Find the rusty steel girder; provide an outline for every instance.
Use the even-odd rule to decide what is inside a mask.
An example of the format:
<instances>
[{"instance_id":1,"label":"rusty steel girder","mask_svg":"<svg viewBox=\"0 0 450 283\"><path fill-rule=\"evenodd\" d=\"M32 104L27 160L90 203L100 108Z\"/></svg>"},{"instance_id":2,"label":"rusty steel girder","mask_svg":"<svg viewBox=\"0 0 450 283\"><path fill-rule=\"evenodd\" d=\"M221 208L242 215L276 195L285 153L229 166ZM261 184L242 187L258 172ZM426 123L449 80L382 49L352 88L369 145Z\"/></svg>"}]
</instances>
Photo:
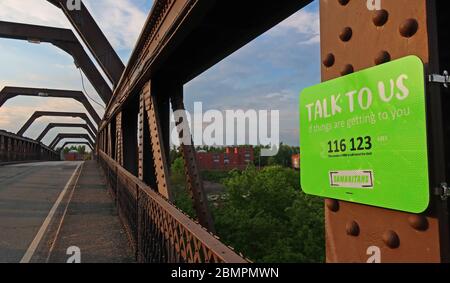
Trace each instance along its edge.
<instances>
[{"instance_id":1,"label":"rusty steel girder","mask_svg":"<svg viewBox=\"0 0 450 283\"><path fill-rule=\"evenodd\" d=\"M94 140L95 140L97 135L96 131L95 134L87 124L80 124L60 123L50 123L42 132L36 139L36 141L41 142L42 140L51 129L56 128L80 128L84 129L89 133L90 137Z\"/></svg>"},{"instance_id":2,"label":"rusty steel girder","mask_svg":"<svg viewBox=\"0 0 450 283\"><path fill-rule=\"evenodd\" d=\"M47 116L48 117L63 117L80 118L86 121L87 125L90 127L93 132L97 131L96 127L94 126L89 118L85 113L71 112L62 112L40 111L36 111L18 132L17 135L22 136L29 128L34 122L37 119L41 117Z\"/></svg>"},{"instance_id":3,"label":"rusty steel girder","mask_svg":"<svg viewBox=\"0 0 450 283\"><path fill-rule=\"evenodd\" d=\"M107 108L105 119L109 120L119 112L120 108L133 93L138 93L143 86L156 75L165 74L174 81L186 83L212 66L308 4L313 0L291 0L275 1L271 0L249 1L241 1L238 9L233 1L220 1L212 0L204 1L182 0L156 0L154 5L121 79L114 91L114 96ZM229 15L233 15L232 20Z\"/></svg>"},{"instance_id":4,"label":"rusty steel girder","mask_svg":"<svg viewBox=\"0 0 450 283\"><path fill-rule=\"evenodd\" d=\"M123 63L89 12L89 11L85 6L83 2L81 2L81 10L70 10L68 9L66 0L46 0L61 9L72 24L103 70L113 84L117 85L125 68Z\"/></svg>"},{"instance_id":5,"label":"rusty steel girder","mask_svg":"<svg viewBox=\"0 0 450 283\"><path fill-rule=\"evenodd\" d=\"M434 262L449 261L448 211L447 203L433 193L433 189L448 179L445 169L445 150L442 133L442 102L439 87L426 85L429 118L430 150L430 196L431 201L429 209L424 214L413 214L334 200L326 200L325 212L326 218L326 232L327 262ZM325 81L409 55L415 55L421 58L425 65L427 73L440 73L437 54L436 9L436 1L418 0L406 0L382 1L382 10L370 11L366 5L366 1L320 0L321 32L322 80Z\"/></svg>"},{"instance_id":6,"label":"rusty steel girder","mask_svg":"<svg viewBox=\"0 0 450 283\"><path fill-rule=\"evenodd\" d=\"M76 66L82 69L86 76L105 104L107 105L112 96L112 91L108 84L91 60L71 30L51 27L15 23L0 21L0 37L12 39L25 40L32 42L47 42L56 46L70 54L74 58Z\"/></svg>"},{"instance_id":7,"label":"rusty steel girder","mask_svg":"<svg viewBox=\"0 0 450 283\"><path fill-rule=\"evenodd\" d=\"M55 150L55 148L59 143L61 141L65 139L84 139L88 142L90 143L93 148L95 147L95 143L90 137L88 134L72 133L59 133L49 145L49 147Z\"/></svg>"},{"instance_id":8,"label":"rusty steel girder","mask_svg":"<svg viewBox=\"0 0 450 283\"><path fill-rule=\"evenodd\" d=\"M89 102L84 93L80 91L62 90L54 89L34 88L16 87L12 87L8 86L3 88L0 92L0 108L9 100L17 96L27 96L42 97L65 98L71 98L76 100L82 104L96 123L97 125L101 122L101 118Z\"/></svg>"},{"instance_id":9,"label":"rusty steel girder","mask_svg":"<svg viewBox=\"0 0 450 283\"><path fill-rule=\"evenodd\" d=\"M70 142L65 142L61 148L60 150L63 150L66 146L71 145L86 145L90 147L93 152L94 150L94 148L90 142L84 141L78 141L80 142L74 141L68 141Z\"/></svg>"},{"instance_id":10,"label":"rusty steel girder","mask_svg":"<svg viewBox=\"0 0 450 283\"><path fill-rule=\"evenodd\" d=\"M202 225L210 231L215 233L215 227L211 212L208 205L207 195L204 189L202 178L197 163L197 159L195 149L192 138L191 133L182 132L182 130L178 128L179 124L187 121L187 115L185 114L176 121L175 121L180 139L180 148L184 161L187 186L188 192L193 201L193 205L200 223ZM172 93L171 101L173 112L185 113L185 108L183 100L182 87L180 84L179 88ZM186 136L191 144L184 144L183 140Z\"/></svg>"}]
</instances>

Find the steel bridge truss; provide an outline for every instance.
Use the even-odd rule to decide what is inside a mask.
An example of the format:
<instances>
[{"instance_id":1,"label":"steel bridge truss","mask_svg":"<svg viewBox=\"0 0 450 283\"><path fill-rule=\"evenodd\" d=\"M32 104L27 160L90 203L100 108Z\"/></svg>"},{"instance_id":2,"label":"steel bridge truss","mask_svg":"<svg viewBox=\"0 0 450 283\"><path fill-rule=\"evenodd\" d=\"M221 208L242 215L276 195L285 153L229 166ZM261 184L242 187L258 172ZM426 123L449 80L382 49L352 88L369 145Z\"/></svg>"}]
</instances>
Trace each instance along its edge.
<instances>
[{"instance_id":1,"label":"steel bridge truss","mask_svg":"<svg viewBox=\"0 0 450 283\"><path fill-rule=\"evenodd\" d=\"M36 111L26 122L18 132L17 135L22 136L38 118L45 117L60 117L79 118L84 120L89 127L92 132L97 132L96 128L89 118L85 113L75 112L61 112L55 111L57 112L47 111Z\"/></svg>"},{"instance_id":2,"label":"steel bridge truss","mask_svg":"<svg viewBox=\"0 0 450 283\"><path fill-rule=\"evenodd\" d=\"M59 133L49 145L49 147L55 150L56 150L57 145L62 141L66 139L83 139L89 142L92 148L95 148L95 143L90 137L88 134L72 133Z\"/></svg>"},{"instance_id":3,"label":"steel bridge truss","mask_svg":"<svg viewBox=\"0 0 450 283\"><path fill-rule=\"evenodd\" d=\"M107 105L106 113L99 125L96 147L99 162L106 175L108 186L117 203L119 214L139 262L246 262L243 257L222 243L212 234L215 230L196 160L195 150L185 129L178 129L182 140L180 149L185 163L186 186L196 212L196 220L192 220L172 205L173 198L169 175L170 138L169 133L170 111L184 110L183 85L272 27L312 2L311 0L274 0L241 1L238 6L232 1L206 0L156 0L128 64L125 69L83 4L82 12L68 11L61 0L49 0L65 13L115 87L113 91L102 81L71 31L45 27L0 22L0 37L50 42L69 52L83 68ZM419 215L326 199L327 262L367 262L369 248L377 247L383 262L450 262L448 201L434 194L434 189L444 182L449 183L448 169L450 132L450 120L443 117L444 107L450 105L450 100L439 85L428 85L426 89L429 115L431 184L430 193L431 205L425 213ZM450 9L448 1L426 0L407 0L383 1L383 9L373 11L367 8L366 1L338 0L320 0L322 79L325 81L411 54L419 56L425 64L428 73L440 73L450 62L447 40L450 34L445 28L450 23L446 14ZM6 141L6 134L0 134L3 155L9 153L4 148L13 140L25 139L16 136ZM34 117L19 131L20 136L42 114ZM187 117L182 115L175 124L179 125ZM94 127L85 119L94 133Z\"/></svg>"}]
</instances>

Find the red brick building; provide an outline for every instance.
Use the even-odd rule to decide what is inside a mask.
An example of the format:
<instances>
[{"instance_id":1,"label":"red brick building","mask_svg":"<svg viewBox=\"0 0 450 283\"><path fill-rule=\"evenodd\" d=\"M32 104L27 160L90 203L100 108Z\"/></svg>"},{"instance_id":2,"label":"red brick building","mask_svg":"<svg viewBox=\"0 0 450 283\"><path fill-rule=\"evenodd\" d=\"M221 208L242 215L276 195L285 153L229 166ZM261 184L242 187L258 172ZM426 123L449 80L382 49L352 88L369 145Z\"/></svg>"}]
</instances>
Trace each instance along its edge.
<instances>
[{"instance_id":1,"label":"red brick building","mask_svg":"<svg viewBox=\"0 0 450 283\"><path fill-rule=\"evenodd\" d=\"M211 170L228 171L234 169L245 170L249 164L252 164L254 160L254 151L253 147L243 147L239 148L226 148L225 152L211 152L197 151L197 159L199 166L200 170Z\"/></svg>"},{"instance_id":2,"label":"red brick building","mask_svg":"<svg viewBox=\"0 0 450 283\"><path fill-rule=\"evenodd\" d=\"M79 153L75 150L73 150L65 154L64 155L64 160L67 161L82 161L83 159L83 155Z\"/></svg>"},{"instance_id":3,"label":"red brick building","mask_svg":"<svg viewBox=\"0 0 450 283\"><path fill-rule=\"evenodd\" d=\"M293 169L300 170L300 154L296 154L292 156L292 165Z\"/></svg>"}]
</instances>

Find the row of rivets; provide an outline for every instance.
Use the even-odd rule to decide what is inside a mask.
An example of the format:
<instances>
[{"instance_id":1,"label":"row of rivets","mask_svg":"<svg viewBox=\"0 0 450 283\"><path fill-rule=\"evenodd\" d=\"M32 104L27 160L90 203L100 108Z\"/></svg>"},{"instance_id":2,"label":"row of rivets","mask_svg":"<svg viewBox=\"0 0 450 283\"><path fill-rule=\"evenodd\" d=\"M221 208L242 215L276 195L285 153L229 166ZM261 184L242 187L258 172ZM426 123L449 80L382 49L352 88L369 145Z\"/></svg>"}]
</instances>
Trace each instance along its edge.
<instances>
[{"instance_id":1,"label":"row of rivets","mask_svg":"<svg viewBox=\"0 0 450 283\"><path fill-rule=\"evenodd\" d=\"M407 19L400 25L399 30L400 34L404 37L409 38L413 36L417 33L419 26L417 20L413 19ZM386 24L389 19L389 15L388 11L384 10L374 11L373 22L375 26L380 27ZM374 60L375 65L379 65L391 61L391 55L386 51L381 51L377 55ZM351 27L345 27L338 36L342 42L348 42L352 39L353 35L353 31ZM323 61L323 65L327 68L332 67L335 63L336 60L334 54L330 53L325 56ZM342 76L350 74L354 72L354 68L352 64L348 64L344 66L341 72ZM348 4L350 0L338 0L339 3L344 6Z\"/></svg>"},{"instance_id":2,"label":"row of rivets","mask_svg":"<svg viewBox=\"0 0 450 283\"><path fill-rule=\"evenodd\" d=\"M418 231L425 231L429 228L429 224L427 218L421 215L412 215L407 219L411 227ZM382 236L382 241L390 248L394 249L400 247L400 239L398 235L395 231L389 231L385 232ZM360 229L359 224L355 221L349 221L346 226L346 231L347 235L354 237L358 237L360 233ZM334 212L338 212L340 208L339 201L332 199L326 199L325 202L326 206L330 211Z\"/></svg>"}]
</instances>

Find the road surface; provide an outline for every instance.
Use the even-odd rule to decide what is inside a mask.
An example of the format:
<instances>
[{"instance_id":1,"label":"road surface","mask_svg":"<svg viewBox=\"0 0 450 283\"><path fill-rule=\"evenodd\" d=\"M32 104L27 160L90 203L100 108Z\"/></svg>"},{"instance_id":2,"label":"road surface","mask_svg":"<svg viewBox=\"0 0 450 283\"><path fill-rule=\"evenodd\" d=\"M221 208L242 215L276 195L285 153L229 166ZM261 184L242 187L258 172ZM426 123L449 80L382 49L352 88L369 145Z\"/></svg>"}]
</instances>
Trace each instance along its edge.
<instances>
[{"instance_id":1,"label":"road surface","mask_svg":"<svg viewBox=\"0 0 450 283\"><path fill-rule=\"evenodd\" d=\"M7 263L17 263L21 261L26 254L52 208L71 177L80 163L78 162L45 162L41 163L33 163L0 167L0 262Z\"/></svg>"}]
</instances>

